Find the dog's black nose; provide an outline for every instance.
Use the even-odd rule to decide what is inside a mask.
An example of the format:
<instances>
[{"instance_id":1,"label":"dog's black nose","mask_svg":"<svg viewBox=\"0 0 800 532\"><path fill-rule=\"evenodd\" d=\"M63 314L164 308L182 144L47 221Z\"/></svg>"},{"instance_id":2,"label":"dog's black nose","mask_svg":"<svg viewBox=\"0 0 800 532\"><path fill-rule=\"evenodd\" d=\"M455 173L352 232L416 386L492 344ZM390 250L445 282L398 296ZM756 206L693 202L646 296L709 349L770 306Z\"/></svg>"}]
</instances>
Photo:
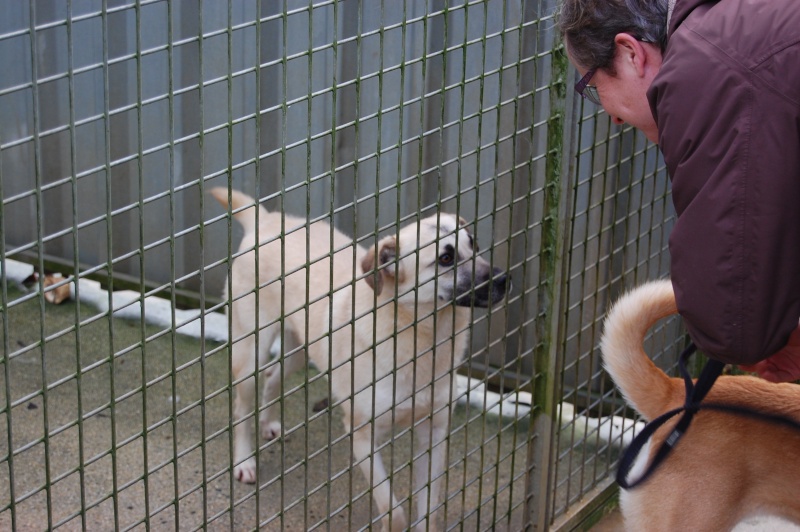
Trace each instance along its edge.
<instances>
[{"instance_id":1,"label":"dog's black nose","mask_svg":"<svg viewBox=\"0 0 800 532\"><path fill-rule=\"evenodd\" d=\"M492 281L494 290L504 295L510 292L512 285L511 279L509 277L506 272L505 272L499 268L494 268L492 275Z\"/></svg>"}]
</instances>

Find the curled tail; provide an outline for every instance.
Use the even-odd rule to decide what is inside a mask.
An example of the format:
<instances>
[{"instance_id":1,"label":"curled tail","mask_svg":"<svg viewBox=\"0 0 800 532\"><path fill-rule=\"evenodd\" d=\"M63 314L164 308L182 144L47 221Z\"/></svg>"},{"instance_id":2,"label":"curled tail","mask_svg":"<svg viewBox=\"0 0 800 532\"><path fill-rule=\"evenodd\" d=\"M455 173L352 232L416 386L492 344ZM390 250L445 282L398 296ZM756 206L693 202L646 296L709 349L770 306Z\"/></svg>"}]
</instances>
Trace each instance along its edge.
<instances>
[{"instance_id":1,"label":"curled tail","mask_svg":"<svg viewBox=\"0 0 800 532\"><path fill-rule=\"evenodd\" d=\"M239 191L232 189L230 190L224 187L217 187L210 190L210 194L227 209L229 206L229 191L230 193L230 208L233 213L234 218L243 226L245 234L252 234L256 232L257 224L257 219L255 207L257 203L255 199ZM268 212L264 207L258 205L259 213L259 218L262 220L266 219Z\"/></svg>"},{"instance_id":2,"label":"curled tail","mask_svg":"<svg viewBox=\"0 0 800 532\"><path fill-rule=\"evenodd\" d=\"M643 349L643 341L649 329L658 321L677 312L673 288L670 280L661 280L648 283L634 289L618 299L605 319L601 348L605 367L629 404L635 408L645 419L651 420L666 411L676 389L676 382L679 388L680 383L671 379L653 363Z\"/></svg>"}]
</instances>

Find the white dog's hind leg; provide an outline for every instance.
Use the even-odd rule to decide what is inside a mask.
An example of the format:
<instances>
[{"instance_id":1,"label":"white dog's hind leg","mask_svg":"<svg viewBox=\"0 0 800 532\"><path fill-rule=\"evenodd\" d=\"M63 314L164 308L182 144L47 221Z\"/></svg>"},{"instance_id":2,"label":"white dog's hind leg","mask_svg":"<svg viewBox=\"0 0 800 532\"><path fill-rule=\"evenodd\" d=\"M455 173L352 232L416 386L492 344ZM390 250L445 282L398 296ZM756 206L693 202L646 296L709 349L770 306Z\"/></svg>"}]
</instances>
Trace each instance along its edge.
<instances>
[{"instance_id":1,"label":"white dog's hind leg","mask_svg":"<svg viewBox=\"0 0 800 532\"><path fill-rule=\"evenodd\" d=\"M237 480L246 483L255 483L256 477L257 461L253 451L252 443L251 422L248 418L254 413L256 357L254 337L250 335L240 340L232 345L233 375L234 380L245 379L235 384L234 419L234 475Z\"/></svg>"},{"instance_id":2,"label":"white dog's hind leg","mask_svg":"<svg viewBox=\"0 0 800 532\"><path fill-rule=\"evenodd\" d=\"M253 449L250 417L256 410L256 374L259 373L258 379L262 377L260 370L269 359L269 350L279 330L278 324L273 324L259 331L258 346L257 351L255 336L251 334L234 343L232 347L232 360L233 376L235 381L242 380L235 385L234 417L237 423L234 430L234 474L236 479L245 483L252 483L256 482L257 464L257 454ZM263 435L265 431L265 419L268 413L266 408L258 415ZM266 377L264 386L263 395L267 397L269 389L268 381L273 377ZM276 393L280 393L280 384L275 388ZM279 380L282 372L275 371ZM278 421L277 435L280 433L280 425ZM234 328L234 338L238 331Z\"/></svg>"},{"instance_id":3,"label":"white dog's hind leg","mask_svg":"<svg viewBox=\"0 0 800 532\"><path fill-rule=\"evenodd\" d=\"M281 395L284 381L294 372L305 366L305 353L301 350L297 350L292 353L276 360L266 372L266 377L263 391L262 405L268 405L261 412L260 417L261 435L266 440L271 440L280 436L282 432L281 411L281 405L277 400ZM280 331L277 323L271 326L271 341L263 344L267 352ZM289 330L285 329L285 334L289 335ZM282 342L283 347L287 342Z\"/></svg>"},{"instance_id":4,"label":"white dog's hind leg","mask_svg":"<svg viewBox=\"0 0 800 532\"><path fill-rule=\"evenodd\" d=\"M360 467L368 482L371 481L373 498L380 513L385 516L381 520L384 531L406 531L406 517L401 506L398 506L397 502L391 491L390 483L381 457L378 452L373 453L373 433L374 427L371 422L357 429L352 433L354 458Z\"/></svg>"}]
</instances>

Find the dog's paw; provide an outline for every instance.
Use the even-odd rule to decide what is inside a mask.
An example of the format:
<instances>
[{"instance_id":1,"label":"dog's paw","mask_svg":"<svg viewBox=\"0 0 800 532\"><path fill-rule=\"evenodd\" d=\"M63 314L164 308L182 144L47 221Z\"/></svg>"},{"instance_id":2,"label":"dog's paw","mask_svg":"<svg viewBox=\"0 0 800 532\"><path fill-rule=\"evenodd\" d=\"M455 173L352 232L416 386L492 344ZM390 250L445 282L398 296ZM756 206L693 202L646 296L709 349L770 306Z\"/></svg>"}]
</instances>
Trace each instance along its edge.
<instances>
[{"instance_id":1,"label":"dog's paw","mask_svg":"<svg viewBox=\"0 0 800 532\"><path fill-rule=\"evenodd\" d=\"M261 429L262 437L265 441L269 441L274 439L280 437L282 430L281 423L277 421L261 421Z\"/></svg>"},{"instance_id":2,"label":"dog's paw","mask_svg":"<svg viewBox=\"0 0 800 532\"><path fill-rule=\"evenodd\" d=\"M243 483L252 484L256 482L256 474L257 464L255 458L252 457L235 466L234 471L234 475L237 480Z\"/></svg>"}]
</instances>

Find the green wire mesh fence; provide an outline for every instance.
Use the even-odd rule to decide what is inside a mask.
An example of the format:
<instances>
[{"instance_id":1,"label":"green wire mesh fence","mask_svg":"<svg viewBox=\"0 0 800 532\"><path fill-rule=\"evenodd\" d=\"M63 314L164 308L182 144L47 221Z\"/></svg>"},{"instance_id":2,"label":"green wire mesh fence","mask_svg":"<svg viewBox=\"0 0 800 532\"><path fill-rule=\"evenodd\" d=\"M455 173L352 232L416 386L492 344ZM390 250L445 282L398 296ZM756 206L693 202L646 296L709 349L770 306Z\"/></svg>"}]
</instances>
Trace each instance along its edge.
<instances>
[{"instance_id":1,"label":"green wire mesh fence","mask_svg":"<svg viewBox=\"0 0 800 532\"><path fill-rule=\"evenodd\" d=\"M667 239L673 219L668 181L656 148L572 95L570 70L554 31L554 0L258 1L32 0L0 2L0 264L2 268L2 358L0 362L0 529L89 529L362 529L381 525L370 482L353 463L353 444L324 373L311 367L281 381L278 401L284 436L270 440L254 434L259 475L254 486L235 479L234 432L239 422L257 427L257 412L236 420L234 401L236 384L231 317L231 260L237 258L243 230L208 193L212 187L241 190L271 210L315 221L330 223L365 248L430 214L454 213L464 219L480 246L479 256L511 277L514 287L501 304L487 310L471 308L467 334L466 358L455 367L442 499L427 503L436 520L418 523L446 529L584 529L614 493L611 477L621 448L637 427L600 367L597 345L605 309L621 289L667 273ZM387 444L378 444L402 510L415 517L411 466L424 452L412 440L419 427L397 428ZM670 321L654 332L650 348L669 367L682 340L679 326ZM280 315L281 341L263 348L278 354L260 367L275 372L303 348L284 329L287 316ZM624 433L611 428L609 415L625 420ZM351 277L361 276L360 264L353 260ZM279 237L292 233L285 221Z\"/></svg>"}]
</instances>

